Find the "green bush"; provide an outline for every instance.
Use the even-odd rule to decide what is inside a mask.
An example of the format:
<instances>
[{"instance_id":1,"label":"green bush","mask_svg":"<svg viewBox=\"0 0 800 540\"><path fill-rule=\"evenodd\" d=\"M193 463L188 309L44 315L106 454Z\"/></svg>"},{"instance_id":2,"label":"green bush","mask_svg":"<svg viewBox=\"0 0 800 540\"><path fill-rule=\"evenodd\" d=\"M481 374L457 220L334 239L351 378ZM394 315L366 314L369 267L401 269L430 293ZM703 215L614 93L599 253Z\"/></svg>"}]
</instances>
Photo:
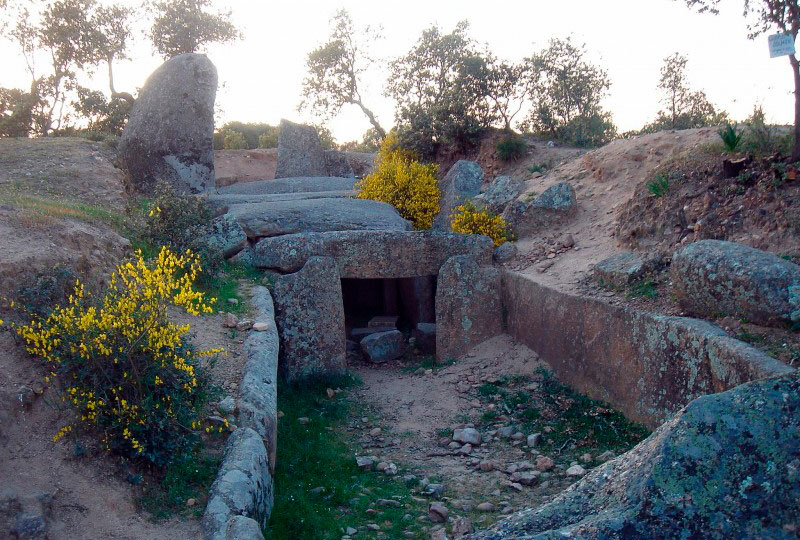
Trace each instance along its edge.
<instances>
[{"instance_id":1,"label":"green bush","mask_svg":"<svg viewBox=\"0 0 800 540\"><path fill-rule=\"evenodd\" d=\"M664 196L668 191L670 186L669 182L669 178L664 174L660 174L655 177L653 181L647 184L647 188L650 193L659 198Z\"/></svg>"},{"instance_id":2,"label":"green bush","mask_svg":"<svg viewBox=\"0 0 800 540\"><path fill-rule=\"evenodd\" d=\"M247 141L245 139L242 133L236 131L227 131L224 135L223 145L224 149L236 150L239 149L248 149Z\"/></svg>"},{"instance_id":3,"label":"green bush","mask_svg":"<svg viewBox=\"0 0 800 540\"><path fill-rule=\"evenodd\" d=\"M501 160L508 162L511 161L515 161L521 158L525 155L527 149L527 145L524 139L518 136L511 134L505 136L497 142L496 149Z\"/></svg>"},{"instance_id":4,"label":"green bush","mask_svg":"<svg viewBox=\"0 0 800 540\"><path fill-rule=\"evenodd\" d=\"M234 121L225 124L216 131L214 135L214 149L220 149L225 148L225 135L230 132L237 132L241 134L245 141L245 146L240 147L245 149L266 148L272 148L277 147L277 143L279 128L265 123L246 123Z\"/></svg>"},{"instance_id":5,"label":"green bush","mask_svg":"<svg viewBox=\"0 0 800 540\"><path fill-rule=\"evenodd\" d=\"M792 141L792 133L780 133L779 129L768 125L766 122L766 116L763 110L760 106L755 106L753 112L745 121L746 128L742 144L742 151L760 157L776 154L787 155L791 153Z\"/></svg>"}]
</instances>

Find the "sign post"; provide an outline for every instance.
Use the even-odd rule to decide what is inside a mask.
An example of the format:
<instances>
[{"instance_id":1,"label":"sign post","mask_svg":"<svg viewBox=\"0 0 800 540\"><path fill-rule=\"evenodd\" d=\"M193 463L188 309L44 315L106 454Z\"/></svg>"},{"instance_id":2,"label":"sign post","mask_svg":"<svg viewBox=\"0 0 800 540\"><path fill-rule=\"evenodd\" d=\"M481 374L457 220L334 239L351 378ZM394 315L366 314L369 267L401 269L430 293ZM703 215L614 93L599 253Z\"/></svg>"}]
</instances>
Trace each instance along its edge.
<instances>
[{"instance_id":1,"label":"sign post","mask_svg":"<svg viewBox=\"0 0 800 540\"><path fill-rule=\"evenodd\" d=\"M795 43L792 35L788 34L779 33L774 35L770 35L768 38L770 57L773 58L795 54Z\"/></svg>"}]
</instances>

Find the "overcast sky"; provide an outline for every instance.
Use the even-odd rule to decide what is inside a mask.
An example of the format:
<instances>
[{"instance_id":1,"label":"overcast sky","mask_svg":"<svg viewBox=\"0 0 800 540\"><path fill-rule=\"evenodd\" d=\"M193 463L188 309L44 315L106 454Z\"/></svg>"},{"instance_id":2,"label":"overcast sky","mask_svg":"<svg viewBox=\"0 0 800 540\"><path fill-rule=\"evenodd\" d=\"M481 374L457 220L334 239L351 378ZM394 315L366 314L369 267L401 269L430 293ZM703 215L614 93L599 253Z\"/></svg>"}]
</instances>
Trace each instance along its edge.
<instances>
[{"instance_id":1,"label":"overcast sky","mask_svg":"<svg viewBox=\"0 0 800 540\"><path fill-rule=\"evenodd\" d=\"M223 120L277 123L281 118L309 120L297 112L307 53L328 38L330 18L340 6L349 10L357 27L364 25L382 26L385 39L374 44L374 55L387 60L406 53L426 27L438 23L448 33L459 20L469 20L472 38L489 44L494 53L514 62L545 46L550 38L570 36L587 45L591 60L607 70L613 83L605 105L621 131L639 128L654 117L660 106L657 86L662 59L676 51L689 56L688 76L693 89L704 90L711 101L729 112L734 119L743 119L760 103L773 123L791 123L793 117L792 76L787 58L769 59L766 35L749 42L741 10L742 0L727 0L719 17L694 13L678 0L507 0L503 2L432 0L405 0L401 2L378 2L374 0L310 1L228 0L217 5L232 8L234 21L245 36L237 43L211 47L208 54L219 70L220 86L217 100ZM140 36L135 43L131 61L115 65L117 90L134 90L162 61L153 55L148 41ZM382 96L386 72L379 69L366 81L365 101L385 128L393 125L393 103ZM0 44L0 87L27 87L29 83L21 57L13 44ZM329 126L339 142L360 138L369 125L358 109L346 108ZM105 76L101 70L92 86L107 91Z\"/></svg>"}]
</instances>

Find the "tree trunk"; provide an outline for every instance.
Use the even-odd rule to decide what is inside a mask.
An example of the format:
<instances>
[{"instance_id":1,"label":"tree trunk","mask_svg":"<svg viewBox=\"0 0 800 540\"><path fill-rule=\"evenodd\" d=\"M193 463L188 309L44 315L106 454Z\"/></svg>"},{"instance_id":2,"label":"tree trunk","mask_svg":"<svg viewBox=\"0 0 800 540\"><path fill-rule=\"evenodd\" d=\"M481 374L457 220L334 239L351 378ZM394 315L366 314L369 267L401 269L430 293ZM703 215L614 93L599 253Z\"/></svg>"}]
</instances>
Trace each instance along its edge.
<instances>
[{"instance_id":1,"label":"tree trunk","mask_svg":"<svg viewBox=\"0 0 800 540\"><path fill-rule=\"evenodd\" d=\"M360 101L356 101L356 103L361 109L368 118L369 121L376 130L381 138L382 139L386 138L386 133L384 129L380 125L372 112L367 108Z\"/></svg>"},{"instance_id":2,"label":"tree trunk","mask_svg":"<svg viewBox=\"0 0 800 540\"><path fill-rule=\"evenodd\" d=\"M794 140L791 161L800 161L800 64L795 55L790 55L789 58L793 71L795 88L794 92L795 98Z\"/></svg>"}]
</instances>

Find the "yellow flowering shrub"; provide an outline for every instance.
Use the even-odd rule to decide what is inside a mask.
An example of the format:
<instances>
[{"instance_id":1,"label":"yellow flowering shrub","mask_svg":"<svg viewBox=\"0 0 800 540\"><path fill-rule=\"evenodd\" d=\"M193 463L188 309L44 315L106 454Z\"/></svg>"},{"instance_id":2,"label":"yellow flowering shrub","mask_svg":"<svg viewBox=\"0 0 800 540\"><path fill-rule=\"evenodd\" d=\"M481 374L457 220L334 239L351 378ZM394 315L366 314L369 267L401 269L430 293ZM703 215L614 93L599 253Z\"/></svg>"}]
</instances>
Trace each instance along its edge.
<instances>
[{"instance_id":1,"label":"yellow flowering shrub","mask_svg":"<svg viewBox=\"0 0 800 540\"><path fill-rule=\"evenodd\" d=\"M465 234L477 234L487 236L493 240L495 247L500 245L513 237L509 227L501 216L496 215L486 209L479 209L471 201L456 208L451 217L451 227L454 232Z\"/></svg>"},{"instance_id":2,"label":"yellow flowering shrub","mask_svg":"<svg viewBox=\"0 0 800 540\"><path fill-rule=\"evenodd\" d=\"M83 286L78 280L65 306L57 306L46 316L37 316L28 324L15 326L15 330L22 338L30 354L43 360L49 373L46 381L56 380L64 401L78 412L74 424L63 427L54 437L56 441L80 426L98 430L102 436L102 443L108 450L147 461L158 466L166 466L173 458L190 452L203 428L201 410L206 400L206 383L199 361L201 357L217 354L219 350L195 352L185 338L190 326L169 323L167 315L168 305L178 306L195 316L212 311L213 300L209 301L193 288L193 283L201 269L198 257L189 251L182 255L177 255L164 247L153 261L146 262L139 251L133 261L120 265L112 277L103 298L96 303L85 295Z\"/></svg>"},{"instance_id":3,"label":"yellow flowering shrub","mask_svg":"<svg viewBox=\"0 0 800 540\"><path fill-rule=\"evenodd\" d=\"M410 152L398 148L395 136L390 133L381 145L374 172L360 180L356 187L358 191L357 198L373 200L392 204L402 217L410 221L417 230L431 229L435 215L439 212L441 195L436 179L437 165L419 163Z\"/></svg>"}]
</instances>

